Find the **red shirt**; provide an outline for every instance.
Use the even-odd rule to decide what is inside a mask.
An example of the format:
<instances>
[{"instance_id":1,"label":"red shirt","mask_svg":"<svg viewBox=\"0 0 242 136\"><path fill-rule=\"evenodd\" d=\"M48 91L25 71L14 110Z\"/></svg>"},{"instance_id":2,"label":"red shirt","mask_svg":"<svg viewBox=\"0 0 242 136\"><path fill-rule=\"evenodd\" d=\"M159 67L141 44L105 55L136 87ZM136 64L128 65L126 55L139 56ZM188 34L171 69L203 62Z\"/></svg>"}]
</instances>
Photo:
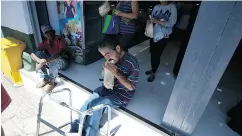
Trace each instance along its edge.
<instances>
[{"instance_id":1,"label":"red shirt","mask_svg":"<svg viewBox=\"0 0 242 136\"><path fill-rule=\"evenodd\" d=\"M62 49L66 48L67 46L65 39L59 36L55 36L54 44L51 46L49 40L46 40L40 43L37 47L37 49L42 50L47 50L50 55L54 55L60 53Z\"/></svg>"},{"instance_id":2,"label":"red shirt","mask_svg":"<svg viewBox=\"0 0 242 136\"><path fill-rule=\"evenodd\" d=\"M11 101L11 98L10 97L3 86L1 84L1 112L2 112L7 108Z\"/></svg>"}]
</instances>

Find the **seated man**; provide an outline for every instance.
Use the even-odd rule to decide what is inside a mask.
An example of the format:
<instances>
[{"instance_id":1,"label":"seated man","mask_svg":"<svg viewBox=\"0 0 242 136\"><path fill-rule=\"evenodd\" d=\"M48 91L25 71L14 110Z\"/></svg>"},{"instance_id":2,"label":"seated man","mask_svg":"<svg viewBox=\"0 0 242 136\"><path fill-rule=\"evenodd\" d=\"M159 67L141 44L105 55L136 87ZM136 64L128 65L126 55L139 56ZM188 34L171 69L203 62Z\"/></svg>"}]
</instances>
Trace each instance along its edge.
<instances>
[{"instance_id":1,"label":"seated man","mask_svg":"<svg viewBox=\"0 0 242 136\"><path fill-rule=\"evenodd\" d=\"M107 63L104 67L111 71L114 77L115 83L114 81L114 86L113 90L105 88L104 86L97 88L81 108L81 111L85 111L90 108L100 104L104 104L108 105L113 108L121 107L122 106L126 106L132 98L135 92L137 81L138 83L139 69L139 65L137 59L129 53L123 51L120 47L116 42L116 41L109 37L105 37L99 45L98 49L100 53L104 56L106 60L114 60L115 64L111 63ZM86 136L97 136L102 115L103 111L102 110L98 111L95 111L92 116L88 116L84 123L84 132ZM75 120L71 126L71 132L78 132L78 126L79 120Z\"/></svg>"},{"instance_id":2,"label":"seated man","mask_svg":"<svg viewBox=\"0 0 242 136\"><path fill-rule=\"evenodd\" d=\"M65 60L62 56L63 56L67 50L67 45L65 39L55 35L55 32L50 25L45 25L41 26L41 29L46 38L46 40L45 40L38 45L36 50L31 54L32 59L36 61L38 65L36 69L36 73L40 68L41 70L41 71L44 75L44 80L35 87L40 88L44 87L44 91L50 91L54 89L55 83L55 78L56 78L58 74L58 70L62 69L66 69L69 65L70 61L69 63L66 58ZM47 72L46 65L50 66L49 67L49 75Z\"/></svg>"}]
</instances>

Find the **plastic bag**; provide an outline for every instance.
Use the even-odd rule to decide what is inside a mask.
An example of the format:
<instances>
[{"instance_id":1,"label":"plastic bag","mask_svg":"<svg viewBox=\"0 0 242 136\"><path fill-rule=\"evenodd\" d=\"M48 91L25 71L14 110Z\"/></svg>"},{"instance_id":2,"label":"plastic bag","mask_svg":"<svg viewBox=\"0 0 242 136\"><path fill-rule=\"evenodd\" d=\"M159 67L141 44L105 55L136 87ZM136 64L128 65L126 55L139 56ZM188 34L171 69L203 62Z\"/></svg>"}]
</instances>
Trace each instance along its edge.
<instances>
[{"instance_id":1,"label":"plastic bag","mask_svg":"<svg viewBox=\"0 0 242 136\"><path fill-rule=\"evenodd\" d=\"M103 72L104 81L103 81L105 88L113 90L114 84L114 77L112 73L111 74L111 70L110 72L106 67L105 69L104 67ZM114 63L114 61L110 60L112 61L108 61L104 64L106 65L108 63Z\"/></svg>"},{"instance_id":2,"label":"plastic bag","mask_svg":"<svg viewBox=\"0 0 242 136\"><path fill-rule=\"evenodd\" d=\"M99 8L99 14L103 17L108 14L108 13L111 9L110 5L108 1L104 2Z\"/></svg>"},{"instance_id":3,"label":"plastic bag","mask_svg":"<svg viewBox=\"0 0 242 136\"><path fill-rule=\"evenodd\" d=\"M119 32L119 18L118 16L110 15L106 15L104 18L104 24L103 28L102 33L107 34L118 34Z\"/></svg>"},{"instance_id":4,"label":"plastic bag","mask_svg":"<svg viewBox=\"0 0 242 136\"><path fill-rule=\"evenodd\" d=\"M170 28L164 27L158 24L155 24L153 29L153 33L154 35L153 40L155 43L161 40L161 39L169 37L169 36L172 32L172 28Z\"/></svg>"},{"instance_id":5,"label":"plastic bag","mask_svg":"<svg viewBox=\"0 0 242 136\"><path fill-rule=\"evenodd\" d=\"M145 36L146 36L150 38L153 38L153 23L149 20L148 19L146 23L145 34L144 32Z\"/></svg>"}]
</instances>

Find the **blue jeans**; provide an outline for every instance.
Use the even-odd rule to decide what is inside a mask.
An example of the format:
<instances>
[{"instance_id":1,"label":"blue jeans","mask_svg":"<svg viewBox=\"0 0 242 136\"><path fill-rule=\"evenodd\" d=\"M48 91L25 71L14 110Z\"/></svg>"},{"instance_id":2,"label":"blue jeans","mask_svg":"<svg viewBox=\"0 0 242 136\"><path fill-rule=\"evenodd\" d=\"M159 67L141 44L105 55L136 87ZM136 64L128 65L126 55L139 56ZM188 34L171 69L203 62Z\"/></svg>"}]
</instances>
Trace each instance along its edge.
<instances>
[{"instance_id":1,"label":"blue jeans","mask_svg":"<svg viewBox=\"0 0 242 136\"><path fill-rule=\"evenodd\" d=\"M104 94L105 89L108 90L103 86L100 87L94 90L93 94L89 97L89 99L85 101L84 105L81 107L81 111L83 112L90 108L100 104L104 104L108 105L112 108L117 108L122 106L122 103L113 95L108 95ZM93 113L93 115L87 117L84 123L84 129L86 133L86 136L97 136L98 134L100 122L104 110L98 110ZM78 127L80 120L76 120L71 124L71 128L70 132L75 133L73 132L78 132Z\"/></svg>"},{"instance_id":2,"label":"blue jeans","mask_svg":"<svg viewBox=\"0 0 242 136\"><path fill-rule=\"evenodd\" d=\"M67 61L66 60L62 58L59 58L47 64L49 67L49 75L46 68L46 65L45 65L41 68L41 72L44 77L44 79L49 80L54 80L58 75L58 71L62 69L65 69L68 65ZM44 51L37 51L36 50L35 55L41 59L47 59L51 57L52 56Z\"/></svg>"}]
</instances>

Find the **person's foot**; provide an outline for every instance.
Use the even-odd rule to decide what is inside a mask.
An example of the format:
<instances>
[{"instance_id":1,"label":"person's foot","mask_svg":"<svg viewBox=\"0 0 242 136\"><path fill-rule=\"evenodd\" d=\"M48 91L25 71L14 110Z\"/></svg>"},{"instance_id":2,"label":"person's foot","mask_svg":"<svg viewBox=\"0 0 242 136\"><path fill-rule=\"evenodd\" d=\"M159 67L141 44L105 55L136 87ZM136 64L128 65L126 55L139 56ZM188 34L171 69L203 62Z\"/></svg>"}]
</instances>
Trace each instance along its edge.
<instances>
[{"instance_id":1,"label":"person's foot","mask_svg":"<svg viewBox=\"0 0 242 136\"><path fill-rule=\"evenodd\" d=\"M45 79L43 80L36 85L36 88L41 88L45 86L49 81Z\"/></svg>"},{"instance_id":2,"label":"person's foot","mask_svg":"<svg viewBox=\"0 0 242 136\"><path fill-rule=\"evenodd\" d=\"M144 73L147 75L148 75L152 74L152 70L149 70Z\"/></svg>"},{"instance_id":3,"label":"person's foot","mask_svg":"<svg viewBox=\"0 0 242 136\"><path fill-rule=\"evenodd\" d=\"M153 82L155 78L155 74L153 73L151 73L151 74L147 80L149 82Z\"/></svg>"},{"instance_id":4,"label":"person's foot","mask_svg":"<svg viewBox=\"0 0 242 136\"><path fill-rule=\"evenodd\" d=\"M50 92L54 89L55 85L55 84L54 80L52 80L48 82L43 88L44 91L46 92Z\"/></svg>"}]
</instances>

